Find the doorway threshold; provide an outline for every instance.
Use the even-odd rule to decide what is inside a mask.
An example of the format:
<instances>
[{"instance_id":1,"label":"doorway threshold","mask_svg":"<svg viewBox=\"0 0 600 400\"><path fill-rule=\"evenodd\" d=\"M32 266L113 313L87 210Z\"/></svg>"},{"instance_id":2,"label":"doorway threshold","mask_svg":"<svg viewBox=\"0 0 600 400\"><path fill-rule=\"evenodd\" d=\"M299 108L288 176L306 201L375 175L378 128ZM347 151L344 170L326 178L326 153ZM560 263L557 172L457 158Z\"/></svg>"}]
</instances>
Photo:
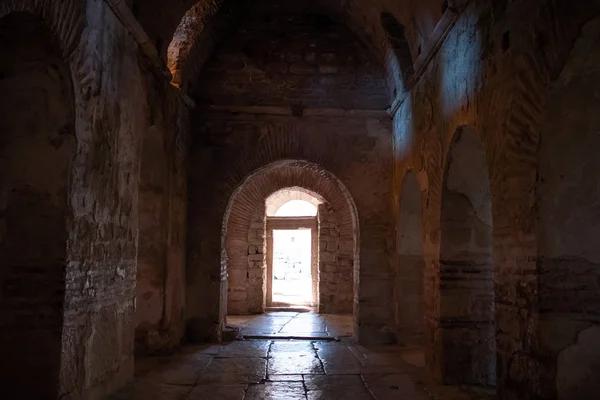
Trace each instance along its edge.
<instances>
[{"instance_id":1,"label":"doorway threshold","mask_svg":"<svg viewBox=\"0 0 600 400\"><path fill-rule=\"evenodd\" d=\"M274 305L265 308L265 312L295 312L302 313L311 312L315 312L315 308L307 306L280 305Z\"/></svg>"},{"instance_id":2,"label":"doorway threshold","mask_svg":"<svg viewBox=\"0 0 600 400\"><path fill-rule=\"evenodd\" d=\"M331 336L326 333L307 333L305 334L301 333L297 334L277 333L271 334L243 334L237 337L241 340L291 340L314 341L323 341L330 342L334 341L339 342L340 338L336 336Z\"/></svg>"}]
</instances>

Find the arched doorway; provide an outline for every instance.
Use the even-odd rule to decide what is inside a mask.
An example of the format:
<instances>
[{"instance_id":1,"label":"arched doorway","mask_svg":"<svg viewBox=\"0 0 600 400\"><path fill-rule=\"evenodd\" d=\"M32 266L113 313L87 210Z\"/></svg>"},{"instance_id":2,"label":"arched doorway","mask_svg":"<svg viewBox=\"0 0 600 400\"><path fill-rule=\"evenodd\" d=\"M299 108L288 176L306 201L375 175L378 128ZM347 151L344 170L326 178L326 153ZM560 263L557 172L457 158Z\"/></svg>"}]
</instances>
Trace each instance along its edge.
<instances>
[{"instance_id":1,"label":"arched doorway","mask_svg":"<svg viewBox=\"0 0 600 400\"><path fill-rule=\"evenodd\" d=\"M222 263L228 274L227 285L223 285L221 312L236 315L244 315L264 312L267 302L267 223L269 218L283 218L266 216L274 213L296 196L296 200L309 199L318 209L315 229L317 234L311 249L317 250L313 260L318 260L318 264L313 266L313 277L318 277L313 282L313 294L319 294L313 302L318 304L319 312L335 314L350 314L354 308L358 261L358 233L355 207L348 192L337 178L316 165L301 161L281 161L268 166L250 175L232 196L223 222L222 241L223 246Z\"/></svg>"},{"instance_id":2,"label":"arched doorway","mask_svg":"<svg viewBox=\"0 0 600 400\"><path fill-rule=\"evenodd\" d=\"M65 287L65 272L67 260L68 221L70 217L69 194L70 169L75 146L72 86L69 69L62 56L59 41L38 17L24 12L14 12L0 20L0 136L0 312L2 316L0 323L0 385L5 393L17 393L24 398L55 398L58 394L62 344L63 309Z\"/></svg>"},{"instance_id":3,"label":"arched doorway","mask_svg":"<svg viewBox=\"0 0 600 400\"><path fill-rule=\"evenodd\" d=\"M440 358L443 381L448 384L461 384L479 386L494 386L496 378L496 356L493 263L492 218L491 195L485 151L477 132L473 128L465 126L457 129L449 148L442 192L440 260L440 328L441 339Z\"/></svg>"},{"instance_id":4,"label":"arched doorway","mask_svg":"<svg viewBox=\"0 0 600 400\"><path fill-rule=\"evenodd\" d=\"M396 261L394 292L394 306L397 340L400 345L409 346L423 346L424 318L425 309L424 304L424 270L422 236L422 222L421 191L415 173L409 171L405 175L401 190L399 202L398 219L396 227Z\"/></svg>"}]
</instances>

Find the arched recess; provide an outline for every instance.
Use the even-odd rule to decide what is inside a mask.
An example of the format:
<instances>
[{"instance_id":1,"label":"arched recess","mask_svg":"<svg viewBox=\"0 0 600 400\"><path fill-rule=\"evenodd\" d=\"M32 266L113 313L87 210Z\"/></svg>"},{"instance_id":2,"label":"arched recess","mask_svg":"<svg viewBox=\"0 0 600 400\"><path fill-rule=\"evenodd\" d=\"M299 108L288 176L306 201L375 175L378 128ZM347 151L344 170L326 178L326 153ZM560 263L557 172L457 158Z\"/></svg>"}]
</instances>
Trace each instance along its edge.
<instances>
[{"instance_id":1,"label":"arched recess","mask_svg":"<svg viewBox=\"0 0 600 400\"><path fill-rule=\"evenodd\" d=\"M405 90L410 89L411 80L414 74L414 64L409 44L406 38L404 25L399 22L394 15L388 12L382 12L380 16L381 25L387 37L394 55L397 61L399 71Z\"/></svg>"},{"instance_id":2,"label":"arched recess","mask_svg":"<svg viewBox=\"0 0 600 400\"><path fill-rule=\"evenodd\" d=\"M241 314L260 312L264 310L264 292L260 282L256 282L254 294L250 297L244 289L248 287L249 272L247 268L249 259L253 256L260 257L264 266L264 253L258 253L256 249L260 247L261 243L249 244L249 229L252 223L257 224L256 217L265 218L265 199L282 189L299 187L316 197L322 198L335 219L339 230L339 246L331 259L326 260L320 259L320 264L333 262L336 266L334 274L325 274L319 285L319 299L320 311L326 313L345 313L352 312L357 282L358 256L358 221L355 205L349 193L342 183L330 173L315 164L293 160L274 163L255 172L245 179L232 196L223 220L222 241L222 267L229 275L230 288L222 284L221 299L229 299L219 305L224 319L228 304L230 312ZM257 271L253 279L264 280L264 271ZM250 246L256 254L252 255L248 254ZM320 206L319 213L323 214L327 211ZM259 234L255 234L255 239L260 240Z\"/></svg>"},{"instance_id":3,"label":"arched recess","mask_svg":"<svg viewBox=\"0 0 600 400\"><path fill-rule=\"evenodd\" d=\"M73 92L71 76L64 54L72 49L75 43L52 33L55 24L48 24L34 13L41 11L33 3L25 2L22 9L33 11L8 13L6 2L0 6L0 125L0 313L2 317L0 321L0 384L4 393L14 394L24 398L57 398L60 392L59 375L61 363L66 266L68 262L67 245L69 234L68 228L72 215L69 199L71 164L76 148Z\"/></svg>"},{"instance_id":4,"label":"arched recess","mask_svg":"<svg viewBox=\"0 0 600 400\"><path fill-rule=\"evenodd\" d=\"M539 211L537 228L538 246L539 324L538 328L539 358L549 373L541 389L547 399L596 399L600 388L598 373L600 369L600 247L598 243L600 232L600 159L597 152L600 145L600 24L600 18L595 18L583 27L559 76L551 83L542 126L536 199Z\"/></svg>"},{"instance_id":5,"label":"arched recess","mask_svg":"<svg viewBox=\"0 0 600 400\"><path fill-rule=\"evenodd\" d=\"M415 172L409 171L405 175L400 194L398 217L396 228L396 259L394 293L396 333L399 344L411 346L420 346L424 344L424 268L422 234L422 207L421 191Z\"/></svg>"},{"instance_id":6,"label":"arched recess","mask_svg":"<svg viewBox=\"0 0 600 400\"><path fill-rule=\"evenodd\" d=\"M184 70L191 56L200 69L204 62L209 55L215 43L213 21L225 0L200 0L188 10L182 18L178 26L168 47L167 54L167 66L172 75L172 83L176 86L185 88ZM200 42L204 45L202 51L194 51L196 42Z\"/></svg>"},{"instance_id":7,"label":"arched recess","mask_svg":"<svg viewBox=\"0 0 600 400\"><path fill-rule=\"evenodd\" d=\"M491 195L485 151L477 132L472 127L464 126L457 129L450 145L442 190L440 260L440 323L436 349L442 380L448 384L462 384L480 386L494 386L496 378L496 356L493 264L493 244Z\"/></svg>"}]
</instances>

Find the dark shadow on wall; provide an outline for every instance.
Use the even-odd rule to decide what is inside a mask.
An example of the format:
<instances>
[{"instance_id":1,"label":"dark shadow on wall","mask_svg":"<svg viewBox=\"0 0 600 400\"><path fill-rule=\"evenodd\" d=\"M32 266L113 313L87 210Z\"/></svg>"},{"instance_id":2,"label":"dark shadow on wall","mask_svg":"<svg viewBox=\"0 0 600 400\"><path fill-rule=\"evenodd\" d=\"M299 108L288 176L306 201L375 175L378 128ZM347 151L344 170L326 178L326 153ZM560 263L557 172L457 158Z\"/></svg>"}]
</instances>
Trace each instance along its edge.
<instances>
[{"instance_id":1,"label":"dark shadow on wall","mask_svg":"<svg viewBox=\"0 0 600 400\"><path fill-rule=\"evenodd\" d=\"M462 384L478 386L494 386L496 382L496 358L493 257L492 205L485 151L479 135L473 128L465 126L457 130L450 145L442 191L440 261L440 326L438 330L442 368L444 382L448 384Z\"/></svg>"},{"instance_id":2,"label":"dark shadow on wall","mask_svg":"<svg viewBox=\"0 0 600 400\"><path fill-rule=\"evenodd\" d=\"M424 273L422 223L422 205L421 190L415 174L411 170L405 174L401 190L397 223L396 228L396 256L394 294L394 307L397 339L399 344L405 346L421 346L425 344L424 331Z\"/></svg>"},{"instance_id":3,"label":"dark shadow on wall","mask_svg":"<svg viewBox=\"0 0 600 400\"><path fill-rule=\"evenodd\" d=\"M75 147L72 87L69 69L62 56L57 39L38 18L26 13L12 13L0 20L0 313L2 317L0 321L0 384L3 394L13 398L12 394L22 398L57 398L62 346L63 306L65 290L66 249L68 236L67 225L71 215L68 201L71 163Z\"/></svg>"},{"instance_id":4,"label":"dark shadow on wall","mask_svg":"<svg viewBox=\"0 0 600 400\"><path fill-rule=\"evenodd\" d=\"M411 55L410 47L405 35L405 28L395 17L395 16L388 12L382 12L380 16L381 23L389 41L396 60L397 60L405 90L409 89L412 79L414 76L415 72L412 54Z\"/></svg>"},{"instance_id":5,"label":"dark shadow on wall","mask_svg":"<svg viewBox=\"0 0 600 400\"><path fill-rule=\"evenodd\" d=\"M539 341L538 356L548 371L540 389L544 397L564 400L597 398L600 388L598 373L600 369L600 248L598 242L600 231L600 158L597 153L600 146L600 37L600 17L584 25L561 73L551 84L542 126L536 199L539 209L538 233L539 241L538 267L539 271Z\"/></svg>"}]
</instances>

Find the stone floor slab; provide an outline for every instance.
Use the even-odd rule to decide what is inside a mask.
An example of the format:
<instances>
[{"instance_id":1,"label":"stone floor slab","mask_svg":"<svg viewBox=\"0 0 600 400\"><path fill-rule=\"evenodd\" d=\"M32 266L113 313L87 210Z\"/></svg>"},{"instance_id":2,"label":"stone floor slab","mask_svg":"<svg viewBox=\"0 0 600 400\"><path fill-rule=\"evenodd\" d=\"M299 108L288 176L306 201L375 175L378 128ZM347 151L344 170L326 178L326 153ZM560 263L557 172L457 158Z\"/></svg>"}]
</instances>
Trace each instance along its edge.
<instances>
[{"instance_id":1,"label":"stone floor slab","mask_svg":"<svg viewBox=\"0 0 600 400\"><path fill-rule=\"evenodd\" d=\"M250 385L246 395L245 400L306 400L306 395L302 382L267 382L267 383L255 385Z\"/></svg>"},{"instance_id":2,"label":"stone floor slab","mask_svg":"<svg viewBox=\"0 0 600 400\"><path fill-rule=\"evenodd\" d=\"M219 358L233 358L231 357L240 358L262 358L266 357L271 343L267 341L236 341L225 347L218 355Z\"/></svg>"},{"instance_id":3,"label":"stone floor slab","mask_svg":"<svg viewBox=\"0 0 600 400\"><path fill-rule=\"evenodd\" d=\"M201 385L210 384L216 384L220 385L231 384L244 384L257 383L266 378L266 360L257 358L214 358L199 379L197 383Z\"/></svg>"},{"instance_id":4,"label":"stone floor slab","mask_svg":"<svg viewBox=\"0 0 600 400\"><path fill-rule=\"evenodd\" d=\"M367 373L362 375L362 377L366 385L371 388L376 387L397 387L412 386L416 384L416 380L415 377L408 374L371 374Z\"/></svg>"},{"instance_id":5,"label":"stone floor slab","mask_svg":"<svg viewBox=\"0 0 600 400\"><path fill-rule=\"evenodd\" d=\"M166 365L161 366L148 374L147 379L153 382L174 385L194 385L200 375L210 363L213 357L209 355L195 354L174 359Z\"/></svg>"},{"instance_id":6,"label":"stone floor slab","mask_svg":"<svg viewBox=\"0 0 600 400\"><path fill-rule=\"evenodd\" d=\"M364 390L366 387L360 375L304 375L305 388L310 391L315 390L323 390L328 391L332 390L336 391L351 390Z\"/></svg>"},{"instance_id":7,"label":"stone floor slab","mask_svg":"<svg viewBox=\"0 0 600 400\"><path fill-rule=\"evenodd\" d=\"M307 392L307 399L310 400L373 400L374 398L370 392L365 389L360 391L354 390L319 390L311 391ZM396 400L400 400L398 397Z\"/></svg>"},{"instance_id":8,"label":"stone floor slab","mask_svg":"<svg viewBox=\"0 0 600 400\"><path fill-rule=\"evenodd\" d=\"M377 400L432 400L430 396L423 392L416 392L411 394L403 393L399 390L394 388L373 388L371 391L373 397Z\"/></svg>"},{"instance_id":9,"label":"stone floor slab","mask_svg":"<svg viewBox=\"0 0 600 400\"><path fill-rule=\"evenodd\" d=\"M245 396L247 387L246 385L217 386L213 385L201 385L195 387L186 399L187 400L243 400Z\"/></svg>"},{"instance_id":10,"label":"stone floor slab","mask_svg":"<svg viewBox=\"0 0 600 400\"><path fill-rule=\"evenodd\" d=\"M267 378L268 381L275 381L294 382L302 382L304 379L303 375L299 374L295 374L291 375L269 375Z\"/></svg>"},{"instance_id":11,"label":"stone floor slab","mask_svg":"<svg viewBox=\"0 0 600 400\"><path fill-rule=\"evenodd\" d=\"M109 400L185 400L191 389L189 386L181 386L153 383L146 381L138 381L133 384L128 386L116 394L110 397Z\"/></svg>"}]
</instances>

